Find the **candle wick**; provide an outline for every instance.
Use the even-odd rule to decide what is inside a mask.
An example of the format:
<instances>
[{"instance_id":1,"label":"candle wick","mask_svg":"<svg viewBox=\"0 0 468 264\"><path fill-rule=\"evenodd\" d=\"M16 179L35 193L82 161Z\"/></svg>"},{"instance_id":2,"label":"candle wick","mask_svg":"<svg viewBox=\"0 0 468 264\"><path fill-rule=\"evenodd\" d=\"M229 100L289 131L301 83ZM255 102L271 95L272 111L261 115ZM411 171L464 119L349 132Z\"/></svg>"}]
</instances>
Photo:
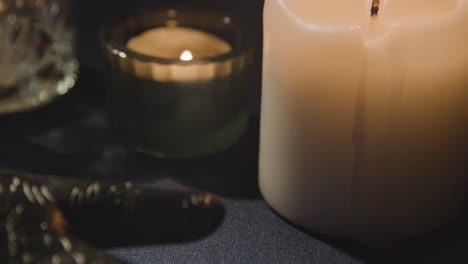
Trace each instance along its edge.
<instances>
[{"instance_id":1,"label":"candle wick","mask_svg":"<svg viewBox=\"0 0 468 264\"><path fill-rule=\"evenodd\" d=\"M379 10L380 4L380 0L373 0L372 2L371 11L370 9L371 13L371 17L377 17Z\"/></svg>"}]
</instances>

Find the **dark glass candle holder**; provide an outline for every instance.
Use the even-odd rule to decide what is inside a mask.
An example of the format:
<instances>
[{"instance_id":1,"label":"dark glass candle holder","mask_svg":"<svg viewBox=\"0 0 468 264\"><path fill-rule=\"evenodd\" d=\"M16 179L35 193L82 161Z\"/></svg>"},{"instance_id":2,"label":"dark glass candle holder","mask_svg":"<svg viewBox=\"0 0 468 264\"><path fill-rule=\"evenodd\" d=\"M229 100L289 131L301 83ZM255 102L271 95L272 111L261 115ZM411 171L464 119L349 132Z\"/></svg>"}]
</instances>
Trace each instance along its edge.
<instances>
[{"instance_id":1,"label":"dark glass candle holder","mask_svg":"<svg viewBox=\"0 0 468 264\"><path fill-rule=\"evenodd\" d=\"M242 135L248 123L250 113L251 89L248 85L252 76L252 64L255 38L249 28L234 17L211 11L184 7L161 8L132 16L109 25L102 31L101 38L107 63L107 89L106 94L110 126L115 137L122 143L142 152L161 157L193 157L207 155L221 151L234 144ZM223 51L216 51L212 40L204 43L195 36L193 39L183 32L181 40L173 39L171 34L161 36L155 44L149 45L155 56L137 51L126 44L132 39L154 29L160 29L172 31L194 30L209 34L226 43L230 49ZM189 58L184 57L191 48L195 49ZM163 47L166 40L169 44Z\"/></svg>"}]
</instances>

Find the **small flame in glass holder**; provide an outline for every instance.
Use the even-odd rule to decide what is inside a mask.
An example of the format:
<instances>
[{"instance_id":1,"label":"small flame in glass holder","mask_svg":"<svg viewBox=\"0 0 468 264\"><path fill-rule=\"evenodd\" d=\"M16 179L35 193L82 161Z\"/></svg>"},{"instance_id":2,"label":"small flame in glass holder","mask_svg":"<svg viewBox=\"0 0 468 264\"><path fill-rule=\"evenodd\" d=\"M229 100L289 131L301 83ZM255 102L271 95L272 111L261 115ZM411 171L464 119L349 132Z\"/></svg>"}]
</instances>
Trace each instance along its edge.
<instances>
[{"instance_id":1,"label":"small flame in glass holder","mask_svg":"<svg viewBox=\"0 0 468 264\"><path fill-rule=\"evenodd\" d=\"M193 60L193 55L191 51L189 50L185 50L181 53L180 58L180 60L183 61L189 61Z\"/></svg>"}]
</instances>

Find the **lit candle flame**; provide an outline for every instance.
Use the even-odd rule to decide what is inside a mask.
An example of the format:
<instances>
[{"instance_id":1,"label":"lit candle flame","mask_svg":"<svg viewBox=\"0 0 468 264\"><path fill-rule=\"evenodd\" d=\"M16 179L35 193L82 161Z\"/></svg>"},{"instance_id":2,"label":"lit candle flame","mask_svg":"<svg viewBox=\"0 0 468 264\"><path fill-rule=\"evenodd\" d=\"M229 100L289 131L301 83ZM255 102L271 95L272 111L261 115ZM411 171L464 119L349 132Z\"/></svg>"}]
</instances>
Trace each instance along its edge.
<instances>
[{"instance_id":1,"label":"lit candle flame","mask_svg":"<svg viewBox=\"0 0 468 264\"><path fill-rule=\"evenodd\" d=\"M193 59L193 55L191 51L189 50L184 50L181 54L180 56L180 60L185 61L191 61Z\"/></svg>"}]
</instances>

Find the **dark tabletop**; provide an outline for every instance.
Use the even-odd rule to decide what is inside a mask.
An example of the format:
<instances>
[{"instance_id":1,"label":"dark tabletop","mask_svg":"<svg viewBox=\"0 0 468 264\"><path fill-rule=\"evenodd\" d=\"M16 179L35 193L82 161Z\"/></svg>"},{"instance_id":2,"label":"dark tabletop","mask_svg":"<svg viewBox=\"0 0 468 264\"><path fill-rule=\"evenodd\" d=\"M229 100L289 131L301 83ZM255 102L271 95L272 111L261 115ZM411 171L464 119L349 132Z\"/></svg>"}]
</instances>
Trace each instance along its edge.
<instances>
[{"instance_id":1,"label":"dark tabletop","mask_svg":"<svg viewBox=\"0 0 468 264\"><path fill-rule=\"evenodd\" d=\"M108 128L104 111L102 62L97 38L98 30L103 22L114 16L132 9L144 8L158 1L113 1L109 0L89 1L76 1L76 18L78 38L78 53L81 66L81 75L76 87L68 94L49 105L31 112L0 117L0 166L40 173L63 175L86 178L121 179L136 181L144 184L211 191L222 197L226 207L225 220L217 231L202 239L194 241L182 241L170 244L155 244L135 247L106 249L109 253L130 263L352 263L468 263L468 210L464 210L459 217L445 227L425 235L403 241L388 249L375 249L303 230L288 223L272 211L261 197L257 183L258 119L258 98L254 99L253 116L249 130L239 143L227 151L211 157L189 160L161 160L134 153L115 143ZM187 1L240 14L248 21L261 38L262 0L222 1L195 1ZM260 91L260 76L251 84L253 89ZM257 77L261 74L260 53L256 60Z\"/></svg>"}]
</instances>

